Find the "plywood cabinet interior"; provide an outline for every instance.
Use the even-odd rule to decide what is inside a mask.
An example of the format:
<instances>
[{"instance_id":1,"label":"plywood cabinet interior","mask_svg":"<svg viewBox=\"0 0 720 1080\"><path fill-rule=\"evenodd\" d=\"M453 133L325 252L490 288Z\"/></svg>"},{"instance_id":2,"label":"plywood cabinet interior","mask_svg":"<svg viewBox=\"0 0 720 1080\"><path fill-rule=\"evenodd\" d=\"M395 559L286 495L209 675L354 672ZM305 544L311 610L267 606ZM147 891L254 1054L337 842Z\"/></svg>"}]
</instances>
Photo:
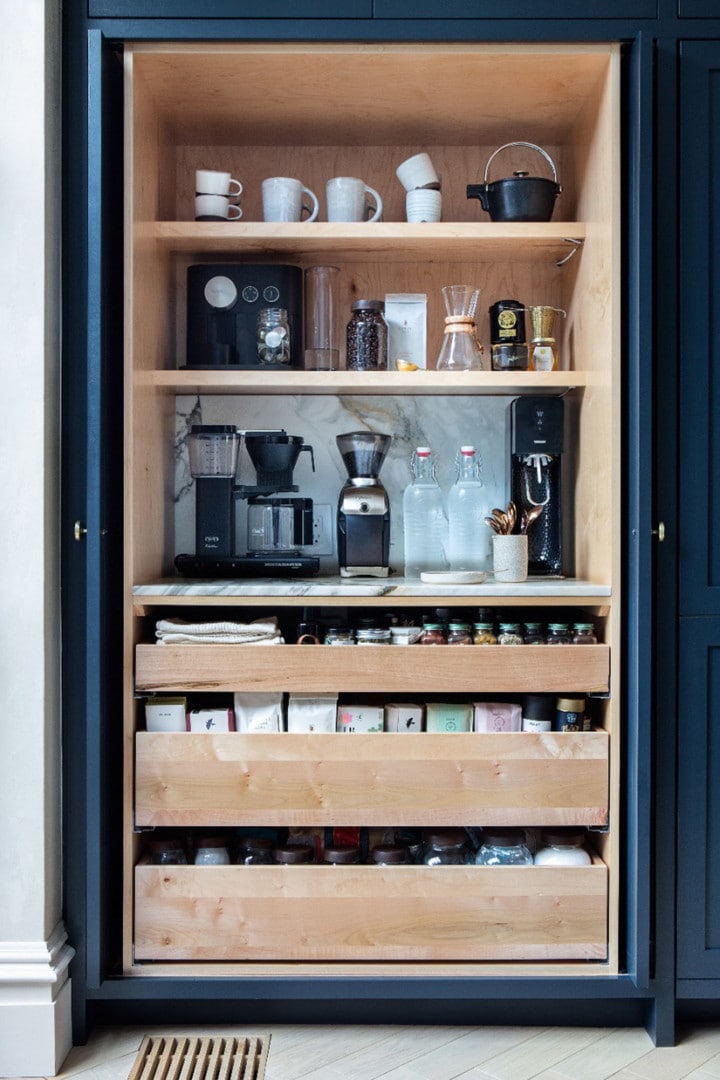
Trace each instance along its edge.
<instances>
[{"instance_id":1,"label":"plywood cabinet interior","mask_svg":"<svg viewBox=\"0 0 720 1080\"><path fill-rule=\"evenodd\" d=\"M620 489L619 56L615 46L159 44L126 46L126 447L125 970L146 973L219 960L215 973L263 962L349 971L357 960L388 972L442 962L444 971L483 972L491 962L552 961L553 973L616 973L619 966L620 873L619 588ZM547 581L512 594L477 586L458 596L397 581L376 597L357 587L319 579L300 596L263 582L187 587L171 577L174 554L174 403L177 395L226 396L252 417L253 403L272 396L280 423L291 430L304 401L331 396L384 399L389 424L401 398L509 399L523 393L564 394L573 415L573 580ZM338 331L344 327L352 297L397 291L428 293L428 330L442 325L441 285L469 279L481 289L480 338L488 344L487 305L501 296L540 297L568 312L559 327L563 369L553 373L436 373L432 353L425 373L205 372L181 370L184 360L184 278L193 261L331 262L339 267ZM463 869L427 884L422 866L378 873L366 866L341 879L320 867L277 872L276 868L157 868L143 862L143 828L257 824L283 824L585 824L593 828L596 863L578 873ZM597 731L576 737L490 736L162 736L144 732L142 697L151 691L267 689L363 692L421 690L465 695L571 689L596 695ZM329 663L324 649L220 647L152 645L155 618L169 612L188 618L315 605L326 607L512 606L585 612L601 626L601 645L584 649L525 649L510 661L504 650L435 649L431 665L416 647L338 652ZM551 223L495 224L464 193L494 149L517 138L537 142L552 155L564 187ZM361 176L384 194L384 221L370 225L313 224L273 225L262 222L260 182L269 175L298 176L323 198L325 180L336 175ZM408 225L395 167L419 149L428 149L443 180L443 221ZM193 173L197 167L230 169L244 183L242 222L225 225L193 221ZM406 921L385 923L369 909L388 911L393 895L411 897ZM288 904L302 914L302 948L281 929ZM493 914L502 895L502 920Z\"/></svg>"}]
</instances>

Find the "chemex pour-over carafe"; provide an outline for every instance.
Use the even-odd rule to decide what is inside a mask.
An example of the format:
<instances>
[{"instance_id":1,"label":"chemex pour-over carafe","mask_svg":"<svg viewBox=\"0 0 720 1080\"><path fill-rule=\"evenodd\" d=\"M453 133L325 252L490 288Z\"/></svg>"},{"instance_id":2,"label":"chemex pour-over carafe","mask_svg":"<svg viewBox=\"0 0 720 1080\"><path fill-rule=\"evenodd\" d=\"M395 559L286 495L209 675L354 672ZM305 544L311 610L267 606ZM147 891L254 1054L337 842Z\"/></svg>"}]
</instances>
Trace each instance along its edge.
<instances>
[{"instance_id":1,"label":"chemex pour-over carafe","mask_svg":"<svg viewBox=\"0 0 720 1080\"><path fill-rule=\"evenodd\" d=\"M447 313L445 324L443 342L436 366L438 370L462 371L469 370L484 370L482 347L477 339L477 330L474 316L480 291L469 285L450 285L441 288Z\"/></svg>"}]
</instances>

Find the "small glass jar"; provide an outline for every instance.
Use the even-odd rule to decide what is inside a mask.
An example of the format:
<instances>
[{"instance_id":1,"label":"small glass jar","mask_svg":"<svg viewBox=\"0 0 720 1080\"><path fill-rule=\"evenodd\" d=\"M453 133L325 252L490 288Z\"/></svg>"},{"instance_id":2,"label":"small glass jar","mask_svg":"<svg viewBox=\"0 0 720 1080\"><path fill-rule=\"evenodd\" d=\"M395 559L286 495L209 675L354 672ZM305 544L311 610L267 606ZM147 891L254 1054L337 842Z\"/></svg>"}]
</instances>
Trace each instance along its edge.
<instances>
[{"instance_id":1,"label":"small glass jar","mask_svg":"<svg viewBox=\"0 0 720 1080\"><path fill-rule=\"evenodd\" d=\"M390 645L392 642L392 637L390 629L378 628L368 628L366 629L358 629L355 635L356 645Z\"/></svg>"},{"instance_id":2,"label":"small glass jar","mask_svg":"<svg viewBox=\"0 0 720 1080\"><path fill-rule=\"evenodd\" d=\"M324 637L324 644L329 645L354 645L354 635L352 630L346 627L334 627L327 630Z\"/></svg>"},{"instance_id":3,"label":"small glass jar","mask_svg":"<svg viewBox=\"0 0 720 1080\"><path fill-rule=\"evenodd\" d=\"M548 630L546 639L546 643L550 645L567 645L572 643L572 638L567 623L552 623L548 625Z\"/></svg>"},{"instance_id":4,"label":"small glass jar","mask_svg":"<svg viewBox=\"0 0 720 1080\"><path fill-rule=\"evenodd\" d=\"M464 830L446 830L428 834L421 850L420 862L429 866L454 865L462 865L467 863L469 854L465 841Z\"/></svg>"},{"instance_id":5,"label":"small glass jar","mask_svg":"<svg viewBox=\"0 0 720 1080\"><path fill-rule=\"evenodd\" d=\"M338 844L334 845L329 845L324 848L322 859L324 865L339 865L358 864L360 861L360 848L354 845L344 844Z\"/></svg>"},{"instance_id":6,"label":"small glass jar","mask_svg":"<svg viewBox=\"0 0 720 1080\"><path fill-rule=\"evenodd\" d=\"M198 841L194 861L195 865L227 865L230 861L229 854L224 840L220 837L201 837Z\"/></svg>"},{"instance_id":7,"label":"small glass jar","mask_svg":"<svg viewBox=\"0 0 720 1080\"><path fill-rule=\"evenodd\" d=\"M585 713L585 698L580 696L568 697L562 697L556 698L555 718L553 724L553 731L562 732L570 732L583 731L588 729Z\"/></svg>"},{"instance_id":8,"label":"small glass jar","mask_svg":"<svg viewBox=\"0 0 720 1080\"><path fill-rule=\"evenodd\" d=\"M173 839L158 839L150 841L149 845L150 861L156 865L187 865L187 859L183 845L180 841Z\"/></svg>"},{"instance_id":9,"label":"small glass jar","mask_svg":"<svg viewBox=\"0 0 720 1080\"><path fill-rule=\"evenodd\" d=\"M525 642L520 629L520 624L508 622L509 623L500 623L499 631L497 640L499 645L521 645Z\"/></svg>"},{"instance_id":10,"label":"small glass jar","mask_svg":"<svg viewBox=\"0 0 720 1080\"><path fill-rule=\"evenodd\" d=\"M267 837L245 837L240 841L236 863L246 865L267 865L272 864L272 858L273 842Z\"/></svg>"},{"instance_id":11,"label":"small glass jar","mask_svg":"<svg viewBox=\"0 0 720 1080\"><path fill-rule=\"evenodd\" d=\"M483 866L500 866L504 865L519 866L528 866L533 864L533 857L525 843L524 833L521 829L505 828L492 828L484 831L484 841L475 857L475 864Z\"/></svg>"},{"instance_id":12,"label":"small glass jar","mask_svg":"<svg viewBox=\"0 0 720 1080\"><path fill-rule=\"evenodd\" d=\"M371 856L372 863L378 866L388 866L408 864L412 861L409 846L402 844L381 844L376 846L372 849Z\"/></svg>"},{"instance_id":13,"label":"small glass jar","mask_svg":"<svg viewBox=\"0 0 720 1080\"><path fill-rule=\"evenodd\" d=\"M259 310L257 317L256 329L257 339L257 355L262 364L278 364L289 365L291 360L290 347L290 338L287 311L281 308L264 308Z\"/></svg>"},{"instance_id":14,"label":"small glass jar","mask_svg":"<svg viewBox=\"0 0 720 1080\"><path fill-rule=\"evenodd\" d=\"M494 624L487 622L477 622L474 624L473 643L476 645L497 645L497 637L494 632Z\"/></svg>"},{"instance_id":15,"label":"small glass jar","mask_svg":"<svg viewBox=\"0 0 720 1080\"><path fill-rule=\"evenodd\" d=\"M524 624L524 643L528 645L542 645L546 643L546 635L542 623L532 622L528 622Z\"/></svg>"},{"instance_id":16,"label":"small glass jar","mask_svg":"<svg viewBox=\"0 0 720 1080\"><path fill-rule=\"evenodd\" d=\"M542 846L535 855L535 865L568 866L589 865L592 861L590 855L584 847L585 833L584 829L566 828L560 828L542 831Z\"/></svg>"},{"instance_id":17,"label":"small glass jar","mask_svg":"<svg viewBox=\"0 0 720 1080\"><path fill-rule=\"evenodd\" d=\"M289 865L307 864L313 862L313 852L309 845L302 844L291 844L282 846L274 847L272 854L274 864Z\"/></svg>"},{"instance_id":18,"label":"small glass jar","mask_svg":"<svg viewBox=\"0 0 720 1080\"><path fill-rule=\"evenodd\" d=\"M346 327L346 370L374 371L387 369L387 347L388 329L384 317L384 303L379 300L357 300L351 304L352 316Z\"/></svg>"},{"instance_id":19,"label":"small glass jar","mask_svg":"<svg viewBox=\"0 0 720 1080\"><path fill-rule=\"evenodd\" d=\"M447 644L447 639L442 624L433 622L423 623L423 630L420 639L420 644L425 645L443 645Z\"/></svg>"},{"instance_id":20,"label":"small glass jar","mask_svg":"<svg viewBox=\"0 0 720 1080\"><path fill-rule=\"evenodd\" d=\"M597 644L597 638L594 631L594 624L590 623L575 623L573 627L572 644L591 645Z\"/></svg>"},{"instance_id":21,"label":"small glass jar","mask_svg":"<svg viewBox=\"0 0 720 1080\"><path fill-rule=\"evenodd\" d=\"M473 637L469 624L460 622L451 622L448 628L447 643L450 645L473 645Z\"/></svg>"}]
</instances>

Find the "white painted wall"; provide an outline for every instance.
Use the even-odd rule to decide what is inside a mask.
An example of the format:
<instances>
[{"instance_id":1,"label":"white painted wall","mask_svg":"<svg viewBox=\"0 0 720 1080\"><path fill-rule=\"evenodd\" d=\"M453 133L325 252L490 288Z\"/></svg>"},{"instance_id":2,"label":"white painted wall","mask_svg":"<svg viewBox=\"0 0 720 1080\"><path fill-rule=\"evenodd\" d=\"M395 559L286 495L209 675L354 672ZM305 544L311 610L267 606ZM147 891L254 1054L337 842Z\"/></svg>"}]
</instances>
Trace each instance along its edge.
<instances>
[{"instance_id":1,"label":"white painted wall","mask_svg":"<svg viewBox=\"0 0 720 1080\"><path fill-rule=\"evenodd\" d=\"M0 386L4 403L0 434L0 505L3 509L0 537L0 819L4 823L0 845L0 1076L52 1075L70 1047L68 962L70 957L61 920L59 518L60 466L59 382L60 372L60 0L0 0L4 44L0 80Z\"/></svg>"}]
</instances>

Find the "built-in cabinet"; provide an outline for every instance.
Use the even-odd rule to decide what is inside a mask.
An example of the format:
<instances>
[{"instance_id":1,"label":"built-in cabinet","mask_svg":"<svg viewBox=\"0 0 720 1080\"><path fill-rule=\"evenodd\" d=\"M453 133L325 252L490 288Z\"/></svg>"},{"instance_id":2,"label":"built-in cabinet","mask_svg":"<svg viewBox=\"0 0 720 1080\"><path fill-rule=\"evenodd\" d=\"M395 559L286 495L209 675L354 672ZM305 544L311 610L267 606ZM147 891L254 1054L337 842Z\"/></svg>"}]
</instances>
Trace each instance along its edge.
<instances>
[{"instance_id":1,"label":"built-in cabinet","mask_svg":"<svg viewBox=\"0 0 720 1080\"><path fill-rule=\"evenodd\" d=\"M126 169L125 623L123 972L192 975L199 963L218 962L214 974L273 974L289 962L307 976L320 959L326 972L358 975L371 962L375 974L490 974L498 960L520 973L612 977L621 970L621 821L620 354L620 58L617 46L311 45L273 44L131 44L125 47ZM505 411L512 397L528 393L566 397L574 435L566 457L573 510L568 527L568 576L509 589L494 584L451 590L404 581L344 581L324 563L319 578L298 584L273 580L187 583L171 575L178 548L175 481L176 400L194 399L192 414L252 417L270 401L276 423L322 442L307 426L311 408L349 411L370 429L390 431L404 461L422 434L423 407L465 410L480 433L487 408ZM193 261L327 263L339 266L338 336L341 340L352 297L423 291L428 295L428 370L411 373L184 371L185 271ZM574 734L158 735L143 731L143 696L156 692L259 690L419 695L582 691L593 696L594 731ZM147 830L169 826L328 825L579 825L590 828L593 864L581 869L396 868L156 867L146 861ZM594 618L601 644L584 648L364 647L157 646L153 628L159 616L241 618L276 611L286 623L311 606L360 610L491 607ZM453 374L434 370L443 316L441 285L461 279L481 288L479 335L488 345L487 307L502 296L554 304L568 313L560 328L561 371ZM551 223L492 224L465 192L497 145L521 135L551 152L564 188ZM419 149L428 149L443 180L443 222L408 225L395 167ZM243 181L243 220L236 224L194 222L192 177L197 167L226 168ZM260 180L269 175L297 176L321 196L321 218L310 224L267 224L261 219ZM358 175L384 194L382 223L349 225L324 222L324 184L333 175ZM409 400L418 403L414 431L393 430ZM394 528L402 533L398 492L391 499ZM401 540L392 557L401 571ZM456 443L438 448L451 459Z\"/></svg>"}]
</instances>

